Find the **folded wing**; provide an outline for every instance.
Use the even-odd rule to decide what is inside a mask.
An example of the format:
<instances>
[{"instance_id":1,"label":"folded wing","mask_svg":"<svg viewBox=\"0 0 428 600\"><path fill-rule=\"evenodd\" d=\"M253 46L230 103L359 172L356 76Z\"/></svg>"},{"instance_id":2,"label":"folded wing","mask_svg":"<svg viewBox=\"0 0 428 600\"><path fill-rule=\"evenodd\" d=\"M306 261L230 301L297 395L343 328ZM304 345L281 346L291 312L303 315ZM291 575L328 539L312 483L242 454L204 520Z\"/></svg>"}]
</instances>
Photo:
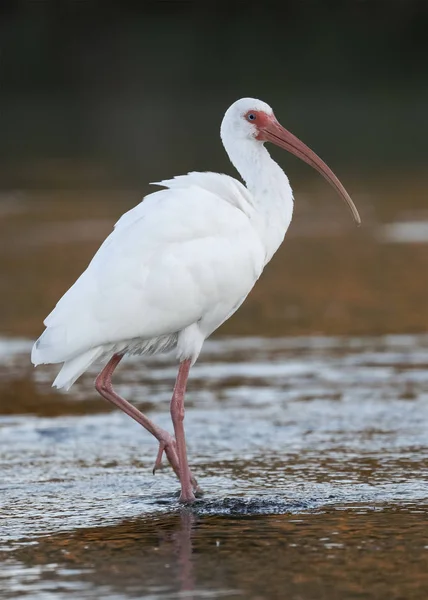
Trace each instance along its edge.
<instances>
[{"instance_id":1,"label":"folded wing","mask_svg":"<svg viewBox=\"0 0 428 600\"><path fill-rule=\"evenodd\" d=\"M45 321L46 329L33 348L32 359L35 364L68 361L87 353L88 359L97 354L96 349L104 345L135 338L148 339L177 332L194 323L210 317L220 319L222 305L225 311L247 295L263 268L263 248L249 218L252 208L247 197L248 191L237 181L228 188L225 179L216 180L213 174L198 173L165 182L170 188L150 194L141 203L121 217L110 236L104 242L83 274L65 294ZM246 191L240 196L240 186Z\"/></svg>"}]
</instances>

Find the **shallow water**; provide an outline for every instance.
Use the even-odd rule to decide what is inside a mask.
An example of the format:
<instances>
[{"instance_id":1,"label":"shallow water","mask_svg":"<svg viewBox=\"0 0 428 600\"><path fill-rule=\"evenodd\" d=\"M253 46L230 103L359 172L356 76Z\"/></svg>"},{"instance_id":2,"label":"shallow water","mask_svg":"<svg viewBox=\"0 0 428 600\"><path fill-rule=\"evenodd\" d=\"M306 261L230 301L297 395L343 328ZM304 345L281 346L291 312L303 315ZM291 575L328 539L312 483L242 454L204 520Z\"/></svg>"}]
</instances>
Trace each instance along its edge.
<instances>
[{"instance_id":1,"label":"shallow water","mask_svg":"<svg viewBox=\"0 0 428 600\"><path fill-rule=\"evenodd\" d=\"M0 345L2 383L25 381L38 404L21 403L21 387L0 422L1 513L2 519L0 582L2 597L61 598L296 598L425 598L428 590L428 448L426 444L428 421L428 335L373 337L219 338L208 342L200 360L193 369L187 400L186 427L191 465L206 495L191 508L181 508L177 501L178 485L169 467L153 476L151 472L156 452L155 442L134 421L110 408L92 392L93 369L66 395L49 391L54 369L38 369L29 375L27 352L31 342L5 339ZM117 389L163 426L170 429L168 406L176 368L171 356L148 360L128 359L117 372ZM42 409L51 399L60 409L57 417Z\"/></svg>"}]
</instances>

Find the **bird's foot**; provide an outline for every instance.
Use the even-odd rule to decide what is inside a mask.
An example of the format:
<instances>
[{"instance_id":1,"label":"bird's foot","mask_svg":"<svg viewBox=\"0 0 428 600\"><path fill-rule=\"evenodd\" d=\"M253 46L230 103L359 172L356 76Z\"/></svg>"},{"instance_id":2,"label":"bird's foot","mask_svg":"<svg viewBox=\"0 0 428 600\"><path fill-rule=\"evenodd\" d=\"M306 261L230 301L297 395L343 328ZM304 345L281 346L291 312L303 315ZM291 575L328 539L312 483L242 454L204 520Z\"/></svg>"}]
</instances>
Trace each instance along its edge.
<instances>
[{"instance_id":1,"label":"bird's foot","mask_svg":"<svg viewBox=\"0 0 428 600\"><path fill-rule=\"evenodd\" d=\"M164 452L165 452L168 461L172 467L178 479L180 479L180 474L178 457L176 449L176 443L174 438L170 435L166 434L165 438L159 442L159 447L153 470L153 476L156 472L156 471L163 468L162 460ZM190 473L190 480L194 493L196 497L202 497L203 492L192 473Z\"/></svg>"},{"instance_id":2,"label":"bird's foot","mask_svg":"<svg viewBox=\"0 0 428 600\"><path fill-rule=\"evenodd\" d=\"M154 466L152 471L154 476L156 472L156 471L160 469L162 470L164 466L162 463L162 460L163 454L165 450L165 444L164 442L160 442L158 451Z\"/></svg>"}]
</instances>

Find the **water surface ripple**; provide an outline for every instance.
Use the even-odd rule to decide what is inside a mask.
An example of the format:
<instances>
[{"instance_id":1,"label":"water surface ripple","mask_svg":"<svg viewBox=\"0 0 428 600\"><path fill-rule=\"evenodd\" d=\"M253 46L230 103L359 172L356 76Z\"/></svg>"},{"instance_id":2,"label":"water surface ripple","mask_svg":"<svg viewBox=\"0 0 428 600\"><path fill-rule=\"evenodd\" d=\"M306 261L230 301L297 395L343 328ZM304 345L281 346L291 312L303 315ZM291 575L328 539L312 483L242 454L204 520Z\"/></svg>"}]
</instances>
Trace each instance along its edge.
<instances>
[{"instance_id":1,"label":"water surface ripple","mask_svg":"<svg viewBox=\"0 0 428 600\"><path fill-rule=\"evenodd\" d=\"M190 462L206 494L190 509L182 509L177 502L178 485L169 467L153 476L151 472L157 445L141 427L117 411L111 411L91 388L96 369L82 378L68 395L51 392L54 368L31 370L28 365L29 341L0 340L0 377L4 392L0 420L1 514L2 518L0 584L2 597L61 598L222 598L226 597L315 599L320 598L423 598L427 597L428 419L428 336L402 335L364 338L299 337L295 338L218 338L208 342L199 362L193 367L187 399L186 426ZM169 401L176 370L172 356L144 360L129 358L117 372L117 389L163 427L170 429ZM376 576L380 569L387 570L390 578Z\"/></svg>"}]
</instances>

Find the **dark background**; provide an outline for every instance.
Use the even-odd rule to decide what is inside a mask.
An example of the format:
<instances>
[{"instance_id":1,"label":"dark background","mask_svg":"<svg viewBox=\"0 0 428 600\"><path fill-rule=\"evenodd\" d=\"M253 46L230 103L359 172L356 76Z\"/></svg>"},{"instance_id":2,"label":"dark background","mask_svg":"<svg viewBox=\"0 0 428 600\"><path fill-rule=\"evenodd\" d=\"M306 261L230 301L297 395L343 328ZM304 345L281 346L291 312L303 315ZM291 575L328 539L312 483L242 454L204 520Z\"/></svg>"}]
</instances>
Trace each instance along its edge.
<instances>
[{"instance_id":1,"label":"dark background","mask_svg":"<svg viewBox=\"0 0 428 600\"><path fill-rule=\"evenodd\" d=\"M0 3L0 158L0 186L5 187L64 187L143 186L154 180L190 170L230 170L218 140L219 123L227 106L241 96L254 96L269 102L284 125L304 139L338 168L356 173L421 168L427 163L428 107L428 3L424 0L343 1L297 0L278 2L103 2L56 0ZM297 161L290 161L292 173L307 172Z\"/></svg>"}]
</instances>

